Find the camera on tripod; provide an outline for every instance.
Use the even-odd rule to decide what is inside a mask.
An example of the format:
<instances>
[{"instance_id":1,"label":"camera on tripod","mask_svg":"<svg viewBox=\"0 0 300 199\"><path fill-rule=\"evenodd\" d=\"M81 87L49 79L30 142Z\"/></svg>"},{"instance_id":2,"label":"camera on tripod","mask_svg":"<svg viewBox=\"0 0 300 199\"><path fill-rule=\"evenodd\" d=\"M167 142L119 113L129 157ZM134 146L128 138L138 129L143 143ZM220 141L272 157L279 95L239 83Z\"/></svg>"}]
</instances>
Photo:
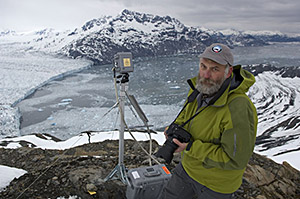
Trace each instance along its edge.
<instances>
[{"instance_id":1,"label":"camera on tripod","mask_svg":"<svg viewBox=\"0 0 300 199\"><path fill-rule=\"evenodd\" d=\"M124 163L124 134L126 129L135 140L136 140L131 133L131 129L147 127L147 131L149 135L150 140L149 153L143 148L144 151L148 154L150 158L154 159L152 155L152 145L151 132L148 124L148 120L146 116L140 107L136 100L134 96L127 93L128 87L129 77L129 73L133 72L132 55L130 52L120 52L115 54L112 61L115 87L117 103L114 106L118 105L120 114L119 144L119 159L118 164L108 175L104 180L105 181L118 178L125 184L127 185L126 196L129 199L134 199L143 198L147 199L158 198L163 188L171 177L171 173L169 171L166 166L161 164L157 161L158 165L152 166L151 159L149 159L150 166L148 167L133 168L128 171L128 175L126 175L126 169ZM126 97L128 98L130 103L133 107L140 118L143 122L145 126L130 127L126 124L125 119L125 103ZM119 93L117 87L117 83L120 83L120 88Z\"/></svg>"},{"instance_id":2,"label":"camera on tripod","mask_svg":"<svg viewBox=\"0 0 300 199\"><path fill-rule=\"evenodd\" d=\"M132 62L132 53L130 52L119 52L114 55L113 61L113 65L115 69L115 71L119 73L124 74L131 72L135 71L134 70Z\"/></svg>"}]
</instances>

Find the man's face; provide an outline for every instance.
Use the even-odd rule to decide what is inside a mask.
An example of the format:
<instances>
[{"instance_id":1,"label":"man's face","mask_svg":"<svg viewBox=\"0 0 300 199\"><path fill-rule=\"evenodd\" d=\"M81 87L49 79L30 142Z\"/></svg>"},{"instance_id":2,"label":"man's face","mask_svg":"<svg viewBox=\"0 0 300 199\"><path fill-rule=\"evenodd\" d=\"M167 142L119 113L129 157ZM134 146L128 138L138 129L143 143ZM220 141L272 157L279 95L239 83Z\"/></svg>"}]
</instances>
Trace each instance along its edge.
<instances>
[{"instance_id":1,"label":"man's face","mask_svg":"<svg viewBox=\"0 0 300 199\"><path fill-rule=\"evenodd\" d=\"M225 80L227 78L231 75L232 69L232 67L229 68L227 72L226 67L227 66L219 64L211 60L203 58L200 59L200 64L198 78L196 88L201 92L204 94L211 95L215 94L218 91L222 84Z\"/></svg>"}]
</instances>

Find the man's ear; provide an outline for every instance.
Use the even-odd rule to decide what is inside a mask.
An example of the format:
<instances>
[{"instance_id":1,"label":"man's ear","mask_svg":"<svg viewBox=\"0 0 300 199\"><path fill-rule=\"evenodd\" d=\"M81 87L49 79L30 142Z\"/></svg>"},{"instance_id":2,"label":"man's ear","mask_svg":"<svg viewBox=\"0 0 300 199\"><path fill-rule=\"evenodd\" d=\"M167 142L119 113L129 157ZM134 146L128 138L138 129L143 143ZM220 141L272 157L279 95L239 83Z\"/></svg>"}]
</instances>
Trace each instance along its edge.
<instances>
[{"instance_id":1,"label":"man's ear","mask_svg":"<svg viewBox=\"0 0 300 199\"><path fill-rule=\"evenodd\" d=\"M226 79L227 78L229 78L231 76L233 69L232 65L231 67L230 65Z\"/></svg>"}]
</instances>

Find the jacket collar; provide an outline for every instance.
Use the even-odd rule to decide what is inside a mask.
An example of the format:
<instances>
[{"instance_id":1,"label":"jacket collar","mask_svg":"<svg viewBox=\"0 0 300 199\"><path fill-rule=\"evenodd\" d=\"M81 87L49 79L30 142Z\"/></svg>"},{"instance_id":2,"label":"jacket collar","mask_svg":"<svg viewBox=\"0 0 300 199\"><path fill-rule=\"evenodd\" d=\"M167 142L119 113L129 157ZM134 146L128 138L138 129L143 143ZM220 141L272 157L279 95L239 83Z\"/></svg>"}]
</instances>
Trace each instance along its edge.
<instances>
[{"instance_id":1,"label":"jacket collar","mask_svg":"<svg viewBox=\"0 0 300 199\"><path fill-rule=\"evenodd\" d=\"M224 92L219 96L211 106L219 107L223 106L227 103L228 97L229 94L234 93L246 93L249 89L255 82L255 80L254 75L253 75L249 72L241 68L241 65L237 65L233 67L233 72L230 78L230 82L229 83L226 87ZM191 79L191 80L194 86L196 85L197 76Z\"/></svg>"}]
</instances>

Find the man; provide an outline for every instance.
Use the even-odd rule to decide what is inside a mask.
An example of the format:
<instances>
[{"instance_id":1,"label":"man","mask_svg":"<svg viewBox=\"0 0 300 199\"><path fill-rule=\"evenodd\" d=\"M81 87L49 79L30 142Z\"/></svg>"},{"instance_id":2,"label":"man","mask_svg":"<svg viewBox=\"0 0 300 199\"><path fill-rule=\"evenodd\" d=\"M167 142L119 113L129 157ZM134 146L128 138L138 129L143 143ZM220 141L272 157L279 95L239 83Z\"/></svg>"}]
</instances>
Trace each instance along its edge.
<instances>
[{"instance_id":1,"label":"man","mask_svg":"<svg viewBox=\"0 0 300 199\"><path fill-rule=\"evenodd\" d=\"M195 88L199 91L197 98L192 102L188 104L175 120L176 124L181 125L199 112L197 116L187 123L183 128L192 135L190 143L182 143L174 138L173 142L179 146L175 152L181 152L182 156L181 163L177 165L169 182L163 191L162 198L170 199L175 198L194 198L213 199L232 198L233 193L240 187L245 169L254 148L257 126L257 114L254 105L245 93L255 83L255 79L253 75L247 71L243 70L240 65L233 67L233 56L230 49L225 45L217 43L208 47L200 56L199 76L191 79ZM190 89L189 94L193 93L193 89Z\"/></svg>"}]
</instances>

